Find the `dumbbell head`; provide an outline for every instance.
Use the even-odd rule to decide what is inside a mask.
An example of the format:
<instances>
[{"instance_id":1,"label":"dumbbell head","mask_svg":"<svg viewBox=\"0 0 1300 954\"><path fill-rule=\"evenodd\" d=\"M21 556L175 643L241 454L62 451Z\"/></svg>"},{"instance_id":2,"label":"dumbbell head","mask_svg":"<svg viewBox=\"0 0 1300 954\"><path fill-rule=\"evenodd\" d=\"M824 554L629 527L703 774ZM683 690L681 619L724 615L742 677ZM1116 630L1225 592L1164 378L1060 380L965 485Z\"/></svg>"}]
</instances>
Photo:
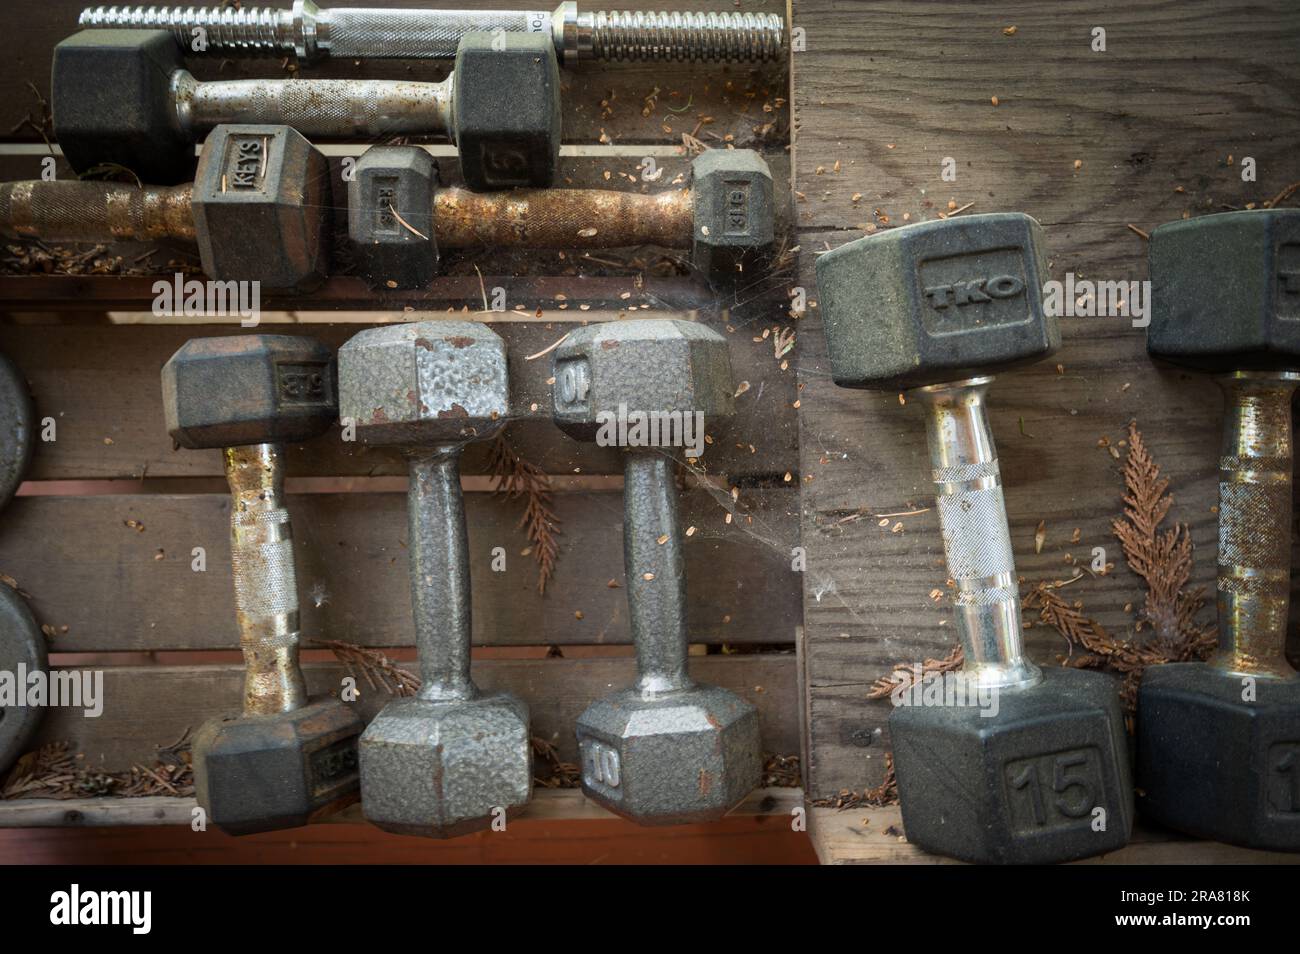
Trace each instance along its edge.
<instances>
[{"instance_id":1,"label":"dumbbell head","mask_svg":"<svg viewBox=\"0 0 1300 954\"><path fill-rule=\"evenodd\" d=\"M434 195L438 187L438 175L434 161L425 149L407 146L375 146L366 151L355 164L353 177L348 183L348 233L354 261L360 275L373 287L419 288L427 286L437 273L439 257L433 218Z\"/></svg>"},{"instance_id":2,"label":"dumbbell head","mask_svg":"<svg viewBox=\"0 0 1300 954\"><path fill-rule=\"evenodd\" d=\"M922 849L971 862L1032 864L1062 862L1121 848L1127 841L1132 827L1131 779L1123 718L1114 679L1098 673L1049 667L1039 682L1028 688L997 693L996 708L973 705L900 705L892 711L889 722L904 825L909 841Z\"/></svg>"},{"instance_id":3,"label":"dumbbell head","mask_svg":"<svg viewBox=\"0 0 1300 954\"><path fill-rule=\"evenodd\" d=\"M492 438L506 424L509 400L505 342L486 326L471 322L431 321L378 327L355 336L340 348L340 419L355 424L357 439L367 443L395 445L453 445Z\"/></svg>"},{"instance_id":4,"label":"dumbbell head","mask_svg":"<svg viewBox=\"0 0 1300 954\"><path fill-rule=\"evenodd\" d=\"M479 32L465 34L458 46L453 76L454 137L459 151L462 176L470 189L484 191L526 186L545 187L551 184L557 168L561 136L560 80L556 52L548 34L516 32L493 33Z\"/></svg>"},{"instance_id":5,"label":"dumbbell head","mask_svg":"<svg viewBox=\"0 0 1300 954\"><path fill-rule=\"evenodd\" d=\"M371 722L361 740L362 798L367 820L384 829L398 833L438 837L453 837L480 829L490 822L495 808L511 813L526 804L531 794L531 744L526 707L512 695L501 693L450 703L433 703L417 698L394 700Z\"/></svg>"},{"instance_id":6,"label":"dumbbell head","mask_svg":"<svg viewBox=\"0 0 1300 954\"><path fill-rule=\"evenodd\" d=\"M1300 209L1273 209L1222 213L1168 223L1152 230L1149 249L1152 310L1147 342L1149 353L1174 363L1210 371L1295 369L1300 355L1300 259Z\"/></svg>"},{"instance_id":7,"label":"dumbbell head","mask_svg":"<svg viewBox=\"0 0 1300 954\"><path fill-rule=\"evenodd\" d=\"M76 172L83 173L98 164L115 163L130 169L142 182L166 185L190 180L195 166L194 142L179 128L172 97L172 77L184 67L179 49L170 31L124 30L87 30L65 39L54 48L52 76L52 109L55 136L66 158Z\"/></svg>"},{"instance_id":8,"label":"dumbbell head","mask_svg":"<svg viewBox=\"0 0 1300 954\"><path fill-rule=\"evenodd\" d=\"M616 417L620 411L702 413L706 419L729 417L734 411L734 390L726 340L705 325L687 321L646 319L593 324L572 332L556 349L554 360L554 418L557 425L578 440L594 440L604 421Z\"/></svg>"},{"instance_id":9,"label":"dumbbell head","mask_svg":"<svg viewBox=\"0 0 1300 954\"><path fill-rule=\"evenodd\" d=\"M16 492L23 479L33 453L35 416L26 381L13 364L4 356L0 354L0 510L6 505Z\"/></svg>"},{"instance_id":10,"label":"dumbbell head","mask_svg":"<svg viewBox=\"0 0 1300 954\"><path fill-rule=\"evenodd\" d=\"M327 430L337 417L335 367L330 349L314 339L294 336L254 335L191 339L170 358L162 370L163 402L168 432L179 447L210 448L279 442L302 442Z\"/></svg>"},{"instance_id":11,"label":"dumbbell head","mask_svg":"<svg viewBox=\"0 0 1300 954\"><path fill-rule=\"evenodd\" d=\"M704 151L692 164L692 195L694 206L694 228L691 258L695 267L715 283L724 284L742 281L745 273L770 255L774 241L776 204L772 174L763 158L755 150L715 150Z\"/></svg>"},{"instance_id":12,"label":"dumbbell head","mask_svg":"<svg viewBox=\"0 0 1300 954\"><path fill-rule=\"evenodd\" d=\"M213 279L255 279L273 289L305 289L320 283L328 269L331 189L327 159L300 134L288 126L224 125L216 127L205 142L194 179L192 205L200 255L206 274Z\"/></svg>"},{"instance_id":13,"label":"dumbbell head","mask_svg":"<svg viewBox=\"0 0 1300 954\"><path fill-rule=\"evenodd\" d=\"M996 213L920 223L891 230L851 242L820 257L815 265L834 383L844 387L894 390L950 382L1015 366L1049 355L1061 342L1056 320L1044 312L1042 289L1048 275L1041 226L1029 216L1017 213Z\"/></svg>"},{"instance_id":14,"label":"dumbbell head","mask_svg":"<svg viewBox=\"0 0 1300 954\"><path fill-rule=\"evenodd\" d=\"M356 739L362 724L351 708L333 699L322 699L288 712L212 720L203 724L195 735L192 746L196 796L222 831L237 835L301 826L317 817L330 814L356 801L358 786Z\"/></svg>"}]
</instances>

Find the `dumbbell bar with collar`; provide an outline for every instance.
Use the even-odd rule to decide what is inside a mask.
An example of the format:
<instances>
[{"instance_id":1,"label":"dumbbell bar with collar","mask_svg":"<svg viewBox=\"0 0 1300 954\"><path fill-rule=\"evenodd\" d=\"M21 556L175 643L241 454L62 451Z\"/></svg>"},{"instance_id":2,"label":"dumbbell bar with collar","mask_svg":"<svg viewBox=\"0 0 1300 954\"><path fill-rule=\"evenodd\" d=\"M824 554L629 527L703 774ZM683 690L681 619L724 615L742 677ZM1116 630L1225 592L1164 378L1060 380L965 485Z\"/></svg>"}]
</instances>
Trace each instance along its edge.
<instances>
[{"instance_id":1,"label":"dumbbell bar with collar","mask_svg":"<svg viewBox=\"0 0 1300 954\"><path fill-rule=\"evenodd\" d=\"M545 37L566 66L588 59L636 60L775 61L784 53L785 26L781 15L731 12L603 11L579 13L575 2L563 2L552 11L320 8L310 0L297 0L290 9L210 7L102 6L83 9L78 23L84 28L140 28L169 30L183 49L226 56L255 54L296 57L306 63L327 57L346 59L451 59L460 38L469 31L535 33ZM203 38L202 48L195 48L196 35Z\"/></svg>"},{"instance_id":2,"label":"dumbbell bar with collar","mask_svg":"<svg viewBox=\"0 0 1300 954\"><path fill-rule=\"evenodd\" d=\"M54 131L66 158L79 174L98 164L115 163L131 170L144 181L167 185L186 180L195 171L194 143L220 124L287 124L311 139L445 134L458 146L463 179L474 190L550 185L556 171L561 137L559 74L554 50L545 37L534 34L466 34L459 43L453 74L441 83L369 80L244 80L199 82L184 68L180 50L165 31L82 31L55 47L52 78Z\"/></svg>"}]
</instances>

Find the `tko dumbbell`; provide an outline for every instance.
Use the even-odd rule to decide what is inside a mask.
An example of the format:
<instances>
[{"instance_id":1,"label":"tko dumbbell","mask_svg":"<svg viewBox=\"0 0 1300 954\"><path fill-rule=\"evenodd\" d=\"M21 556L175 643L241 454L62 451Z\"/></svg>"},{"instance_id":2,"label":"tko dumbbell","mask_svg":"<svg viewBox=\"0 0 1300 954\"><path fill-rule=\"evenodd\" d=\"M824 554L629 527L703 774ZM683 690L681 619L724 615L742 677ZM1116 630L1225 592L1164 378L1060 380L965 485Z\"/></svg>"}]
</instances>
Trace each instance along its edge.
<instances>
[{"instance_id":1,"label":"tko dumbbell","mask_svg":"<svg viewBox=\"0 0 1300 954\"><path fill-rule=\"evenodd\" d=\"M784 20L777 14L603 11L579 13L575 2L563 2L551 13L530 11L338 8L321 10L310 0L296 0L290 10L269 8L116 6L85 8L78 22L85 28L160 28L170 30L181 48L201 54L294 56L307 63L327 57L346 59L451 59L460 36L474 31L535 33L546 37L567 66L588 59L751 61L777 60L784 49ZM196 35L204 39L200 49L195 41Z\"/></svg>"},{"instance_id":2,"label":"tko dumbbell","mask_svg":"<svg viewBox=\"0 0 1300 954\"><path fill-rule=\"evenodd\" d=\"M9 360L0 354L0 510L8 504L16 492L30 463L35 439L35 416L26 381ZM46 671L47 655L45 637L27 604L14 588L0 581L0 670L15 679L19 692L26 692L27 683L18 674ZM23 754L43 714L42 707L24 705L0 706L0 780L16 759Z\"/></svg>"},{"instance_id":3,"label":"tko dumbbell","mask_svg":"<svg viewBox=\"0 0 1300 954\"><path fill-rule=\"evenodd\" d=\"M1020 602L998 463L985 405L991 373L1045 357L1059 345L1059 331L1042 307L1042 284L1047 276L1040 225L1023 214L986 214L910 225L849 243L819 258L816 267L833 377L837 386L906 392L925 411L931 467L949 575L954 585L954 624L966 659L962 679L991 705L897 706L888 720L907 839L921 848L973 862L1045 863L1071 860L1119 848L1130 836L1133 808L1125 729L1115 681L1106 675L1061 667L1042 671L1024 657Z\"/></svg>"},{"instance_id":4,"label":"tko dumbbell","mask_svg":"<svg viewBox=\"0 0 1300 954\"><path fill-rule=\"evenodd\" d=\"M360 158L348 185L349 239L360 272L375 288L424 288L438 271L439 250L475 247L602 248L651 244L691 249L693 266L716 283L736 282L770 253L774 239L775 200L771 172L762 157L750 150L707 150L693 161L691 189L648 195L608 190L558 189L486 194L439 188L434 162L424 149L378 145Z\"/></svg>"},{"instance_id":5,"label":"tko dumbbell","mask_svg":"<svg viewBox=\"0 0 1300 954\"><path fill-rule=\"evenodd\" d=\"M347 705L331 697L310 699L299 664L299 613L290 516L283 503L284 444L303 442L331 428L337 412L334 365L329 348L306 337L266 335L192 339L162 367L162 393L168 432L179 447L222 449L231 496L231 550L236 612L246 669L242 714L218 718L201 725L192 744L196 796L212 823L235 835L300 826L349 805L358 798L357 739L363 724Z\"/></svg>"},{"instance_id":6,"label":"tko dumbbell","mask_svg":"<svg viewBox=\"0 0 1300 954\"><path fill-rule=\"evenodd\" d=\"M180 240L197 242L203 271L214 281L256 281L275 289L303 289L319 283L328 270L329 168L324 156L296 131L284 126L228 126L218 126L205 141L194 183L175 187L141 187L102 182L65 180L0 183L0 236L56 242L92 242Z\"/></svg>"},{"instance_id":7,"label":"tko dumbbell","mask_svg":"<svg viewBox=\"0 0 1300 954\"><path fill-rule=\"evenodd\" d=\"M161 31L83 31L59 43L53 52L52 101L55 134L66 158L78 173L100 163L118 163L147 181L168 185L188 179L196 168L193 144L221 124L284 124L313 139L445 134L459 147L462 175L471 189L549 186L556 170L561 136L559 73L553 45L540 34L468 34L460 41L453 74L441 83L369 80L247 80L199 82L183 68L182 54L169 33Z\"/></svg>"},{"instance_id":8,"label":"tko dumbbell","mask_svg":"<svg viewBox=\"0 0 1300 954\"><path fill-rule=\"evenodd\" d=\"M1208 663L1177 663L1151 667L1144 673L1138 700L1137 781L1142 812L1163 824L1210 839L1261 849L1300 851L1300 678L1284 656L1291 582L1293 438L1291 404L1300 374L1300 210L1258 210L1209 215L1159 226L1151 234L1149 257L1153 307L1146 345L1153 358L1214 375L1224 394L1225 416L1219 471L1219 529L1217 583L1219 650Z\"/></svg>"},{"instance_id":9,"label":"tko dumbbell","mask_svg":"<svg viewBox=\"0 0 1300 954\"><path fill-rule=\"evenodd\" d=\"M630 620L637 661L637 684L590 705L576 723L584 794L612 812L645 825L685 824L718 818L737 805L758 783L762 766L757 712L750 704L724 689L694 683L687 671L688 642L685 567L672 458L659 447L629 447L624 457L624 557ZM592 441L622 411L725 419L733 413L734 388L726 340L703 325L679 320L633 320L588 326L571 333L555 351L553 399L555 424L577 440Z\"/></svg>"},{"instance_id":10,"label":"tko dumbbell","mask_svg":"<svg viewBox=\"0 0 1300 954\"><path fill-rule=\"evenodd\" d=\"M468 541L458 460L465 443L492 439L506 423L509 401L505 343L484 325L466 322L433 321L373 328L354 336L339 351L340 414L362 443L403 446L409 461L408 518L410 583L422 686L414 697L391 701L368 727L360 741L362 804L367 819L383 830L445 839L488 827L500 814L513 815L531 799L532 759L528 707L510 693L481 693L471 678L471 596Z\"/></svg>"}]
</instances>

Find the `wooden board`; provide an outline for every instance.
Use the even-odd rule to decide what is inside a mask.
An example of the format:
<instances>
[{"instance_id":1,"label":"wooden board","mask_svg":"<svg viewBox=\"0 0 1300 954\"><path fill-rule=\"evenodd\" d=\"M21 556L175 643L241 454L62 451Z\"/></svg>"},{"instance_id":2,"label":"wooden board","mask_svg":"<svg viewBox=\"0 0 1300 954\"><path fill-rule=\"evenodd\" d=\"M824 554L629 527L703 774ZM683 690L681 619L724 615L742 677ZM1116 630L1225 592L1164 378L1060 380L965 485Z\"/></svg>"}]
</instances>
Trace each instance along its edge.
<instances>
[{"instance_id":1,"label":"wooden board","mask_svg":"<svg viewBox=\"0 0 1300 954\"><path fill-rule=\"evenodd\" d=\"M1145 242L1126 225L1149 229L1164 221L1267 200L1300 178L1298 108L1300 9L1281 0L1253 4L1126 2L964 4L798 0L793 21L806 32L806 50L794 56L797 216L801 249L799 282L816 301L815 256L876 229L933 218L943 209L973 203L968 213L1023 210L1045 225L1052 278L1145 279ZM946 576L919 413L892 394L853 393L833 386L817 307L799 325L799 378L805 616L803 643L810 741L804 781L811 799L875 785L883 775L890 703L866 701L868 686L895 663L944 655L956 643L943 593ZM1109 523L1121 514L1122 463L1097 444L1104 437L1121 453L1128 420L1136 419L1176 498L1170 520L1189 524L1196 551L1193 586L1213 583L1220 401L1212 381L1154 368L1146 357L1142 331L1123 318L1063 318L1064 345L1054 360L998 378L990 397L1017 564L1024 585L1074 576L1065 554L1087 564L1098 546L1117 570L1105 578L1086 577L1062 591L1116 635L1132 635L1144 590L1124 562ZM1067 649L1059 634L1035 626L1026 633L1030 656L1048 665ZM1242 182L1242 157L1257 160L1258 182ZM1090 49L1093 27L1106 29L1107 53ZM945 156L956 160L956 182L940 178ZM1041 520L1048 532L1041 553L1035 553L1034 530Z\"/></svg>"},{"instance_id":2,"label":"wooden board","mask_svg":"<svg viewBox=\"0 0 1300 954\"><path fill-rule=\"evenodd\" d=\"M0 572L16 580L40 622L53 627L52 652L233 649L238 646L229 558L229 497L225 495L111 495L18 498L6 511L0 541ZM529 543L517 525L524 506L489 493L467 493L475 642L481 645L617 644L630 642L623 564L622 493L557 493L560 554L546 595L538 595L536 560L521 553ZM747 491L734 503L727 494L699 489L685 494L681 502L682 528L687 567L690 637L696 643L792 644L800 616L800 582L789 566L799 531L795 490ZM290 494L304 635L380 647L413 645L408 576L406 499L404 493ZM194 547L203 547L206 570L194 572ZM504 570L493 571L498 556L504 559Z\"/></svg>"},{"instance_id":3,"label":"wooden board","mask_svg":"<svg viewBox=\"0 0 1300 954\"><path fill-rule=\"evenodd\" d=\"M884 808L865 808L841 811L827 808L814 808L809 811L809 831L822 864L961 864L955 860L924 852L907 842L901 822L901 811L896 807ZM1171 831L1137 827L1129 843L1121 850L1076 862L1080 864L1114 864L1135 865L1158 864L1229 864L1300 864L1300 855L1259 851L1213 842L1202 841Z\"/></svg>"},{"instance_id":4,"label":"wooden board","mask_svg":"<svg viewBox=\"0 0 1300 954\"><path fill-rule=\"evenodd\" d=\"M106 797L70 799L18 799L0 803L0 828L36 827L113 827L149 825L190 826L197 803L193 797L148 796L137 798ZM534 788L533 798L514 821L575 820L609 820L617 817L589 800L578 789L548 789ZM795 809L802 807L802 791L796 788L761 788L755 790L726 817L732 819L750 816L790 816ZM360 803L321 820L332 825L365 823Z\"/></svg>"},{"instance_id":5,"label":"wooden board","mask_svg":"<svg viewBox=\"0 0 1300 954\"><path fill-rule=\"evenodd\" d=\"M242 697L243 669L237 666L150 666L103 668L103 715L88 719L81 709L50 708L33 744L67 740L76 752L84 753L87 768L121 772L136 764L153 765L158 747L170 745L209 718L238 711ZM523 660L475 660L472 678L484 692L509 691L529 705L533 736L553 743L564 761L576 761L577 750L573 729L577 717L592 701L633 682L634 659L610 658ZM792 654L690 657L690 673L695 679L730 689L758 708L763 750L773 754L791 754L798 750L797 731L787 714L793 711L797 697ZM338 664L310 663L303 667L311 695L337 694L348 671ZM361 672L353 673L360 697L356 704L367 721L391 698L381 689L372 689Z\"/></svg>"},{"instance_id":6,"label":"wooden board","mask_svg":"<svg viewBox=\"0 0 1300 954\"><path fill-rule=\"evenodd\" d=\"M126 327L95 325L0 325L0 349L29 377L39 418L54 420L56 440L39 446L28 478L36 480L103 479L220 476L220 451L175 451L167 434L160 397L159 369L189 337L241 333L231 326L182 324ZM762 328L720 324L718 328L729 337L735 380L746 383L733 420L708 426L714 441L702 459L709 471L744 478L780 478L797 466L794 371L781 371L771 340L762 338ZM518 455L553 474L619 474L623 468L618 450L570 440L552 424L550 354L530 361L579 325L559 320L537 323L504 322L493 325L509 346L512 423L506 435ZM290 476L355 476L404 475L407 467L398 449L343 442L337 430L287 455ZM335 348L363 329L364 325L312 326L310 333ZM469 447L462 467L466 474L484 474L489 457L487 444Z\"/></svg>"}]
</instances>

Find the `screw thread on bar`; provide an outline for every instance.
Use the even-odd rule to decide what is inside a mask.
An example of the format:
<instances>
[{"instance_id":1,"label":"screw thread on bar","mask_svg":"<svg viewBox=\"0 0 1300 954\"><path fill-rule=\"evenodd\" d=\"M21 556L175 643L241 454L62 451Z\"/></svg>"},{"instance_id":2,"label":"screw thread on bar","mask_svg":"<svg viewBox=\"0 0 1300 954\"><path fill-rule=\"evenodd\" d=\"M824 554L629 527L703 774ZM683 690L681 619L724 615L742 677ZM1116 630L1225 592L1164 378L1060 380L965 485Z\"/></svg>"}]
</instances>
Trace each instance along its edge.
<instances>
[{"instance_id":1,"label":"screw thread on bar","mask_svg":"<svg viewBox=\"0 0 1300 954\"><path fill-rule=\"evenodd\" d=\"M616 60L727 60L760 61L778 59L783 46L784 28L782 18L775 14L688 12L599 11L592 14L592 50L594 58Z\"/></svg>"},{"instance_id":2,"label":"screw thread on bar","mask_svg":"<svg viewBox=\"0 0 1300 954\"><path fill-rule=\"evenodd\" d=\"M264 7L237 9L226 7L138 6L99 6L83 10L78 21L81 28L121 28L160 29L172 32L181 46L189 48L195 39L193 30L203 29L209 50L240 50L251 53L292 54L295 49L290 12Z\"/></svg>"}]
</instances>

